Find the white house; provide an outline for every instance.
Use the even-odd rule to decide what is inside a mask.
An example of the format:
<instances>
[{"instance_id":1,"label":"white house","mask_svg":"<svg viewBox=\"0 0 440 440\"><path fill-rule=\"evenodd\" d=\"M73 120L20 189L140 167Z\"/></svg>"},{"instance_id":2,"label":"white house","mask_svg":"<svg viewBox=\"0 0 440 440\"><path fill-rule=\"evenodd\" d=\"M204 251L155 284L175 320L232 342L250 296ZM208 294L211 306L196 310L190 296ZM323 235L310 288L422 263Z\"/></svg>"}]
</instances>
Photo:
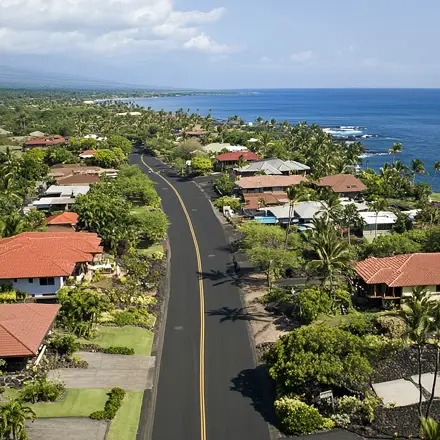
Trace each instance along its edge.
<instances>
[{"instance_id":1,"label":"white house","mask_svg":"<svg viewBox=\"0 0 440 440\"><path fill-rule=\"evenodd\" d=\"M90 188L90 185L79 185L75 186L61 185L51 185L40 198L40 199L33 202L24 209L24 212L28 211L33 208L44 210L49 210L53 209L60 210L68 210L74 203L77 196L81 194L87 194Z\"/></svg>"},{"instance_id":2,"label":"white house","mask_svg":"<svg viewBox=\"0 0 440 440\"><path fill-rule=\"evenodd\" d=\"M385 211L381 211L377 213L370 211L364 212L359 212L359 215L362 219L364 224L362 230L363 236L368 240L373 240L377 236L390 234L393 226L397 220L397 216L393 212Z\"/></svg>"},{"instance_id":3,"label":"white house","mask_svg":"<svg viewBox=\"0 0 440 440\"><path fill-rule=\"evenodd\" d=\"M0 284L10 285L16 290L25 292L36 297L43 297L55 294L64 284L68 277L73 276L81 280L89 271L88 264L101 260L102 249L101 240L96 233L64 232L27 232L8 238L0 239Z\"/></svg>"}]
</instances>

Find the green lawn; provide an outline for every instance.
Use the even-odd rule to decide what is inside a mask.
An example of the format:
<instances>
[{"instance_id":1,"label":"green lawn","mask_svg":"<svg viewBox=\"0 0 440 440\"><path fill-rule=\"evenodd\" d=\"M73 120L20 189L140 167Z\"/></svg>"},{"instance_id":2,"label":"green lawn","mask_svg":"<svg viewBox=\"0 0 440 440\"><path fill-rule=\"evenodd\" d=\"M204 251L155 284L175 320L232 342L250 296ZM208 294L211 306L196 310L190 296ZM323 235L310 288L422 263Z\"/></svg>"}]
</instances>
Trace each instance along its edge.
<instances>
[{"instance_id":1,"label":"green lawn","mask_svg":"<svg viewBox=\"0 0 440 440\"><path fill-rule=\"evenodd\" d=\"M141 205L143 206L137 206L133 207L130 211L131 214L138 215L143 214L151 210L151 207L146 205Z\"/></svg>"},{"instance_id":2,"label":"green lawn","mask_svg":"<svg viewBox=\"0 0 440 440\"><path fill-rule=\"evenodd\" d=\"M108 398L107 393L110 390L102 389L68 389L66 395L62 401L51 403L45 403L41 402L36 404L30 405L34 410L38 417L88 417L93 411L103 410L105 404Z\"/></svg>"},{"instance_id":3,"label":"green lawn","mask_svg":"<svg viewBox=\"0 0 440 440\"><path fill-rule=\"evenodd\" d=\"M430 197L432 201L440 202L440 193L432 193Z\"/></svg>"},{"instance_id":4,"label":"green lawn","mask_svg":"<svg viewBox=\"0 0 440 440\"><path fill-rule=\"evenodd\" d=\"M111 346L122 346L134 349L135 354L149 356L151 353L153 338L153 333L149 330L143 328L131 326L117 327L110 327L100 326L97 331L97 337L89 340L83 339L79 339L79 342L84 343L91 343L96 344L104 348L107 348Z\"/></svg>"},{"instance_id":5,"label":"green lawn","mask_svg":"<svg viewBox=\"0 0 440 440\"><path fill-rule=\"evenodd\" d=\"M109 431L106 437L106 440L135 440L137 432L140 415L143 396L143 391L126 391L126 394L123 400L122 405L118 411L114 419L112 420Z\"/></svg>"},{"instance_id":6,"label":"green lawn","mask_svg":"<svg viewBox=\"0 0 440 440\"><path fill-rule=\"evenodd\" d=\"M137 250L140 254L145 255L150 255L154 254L163 255L163 248L162 244L155 244L146 248L138 247Z\"/></svg>"}]
</instances>

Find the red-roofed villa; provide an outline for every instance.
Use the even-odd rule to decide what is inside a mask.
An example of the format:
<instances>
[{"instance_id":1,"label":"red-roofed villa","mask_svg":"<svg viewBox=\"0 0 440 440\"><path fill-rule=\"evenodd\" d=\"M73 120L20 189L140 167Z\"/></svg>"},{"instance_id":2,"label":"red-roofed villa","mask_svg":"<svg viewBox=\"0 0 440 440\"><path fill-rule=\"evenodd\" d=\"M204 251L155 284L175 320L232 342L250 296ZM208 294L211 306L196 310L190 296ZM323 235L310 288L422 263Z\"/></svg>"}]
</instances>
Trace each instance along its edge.
<instances>
[{"instance_id":1,"label":"red-roofed villa","mask_svg":"<svg viewBox=\"0 0 440 440\"><path fill-rule=\"evenodd\" d=\"M60 308L59 304L0 304L0 358L10 361L24 361L39 354L44 339L52 325Z\"/></svg>"},{"instance_id":2,"label":"red-roofed villa","mask_svg":"<svg viewBox=\"0 0 440 440\"><path fill-rule=\"evenodd\" d=\"M64 212L60 214L48 217L46 220L47 227L49 232L74 230L76 225L78 222L78 215L74 212Z\"/></svg>"},{"instance_id":3,"label":"red-roofed villa","mask_svg":"<svg viewBox=\"0 0 440 440\"><path fill-rule=\"evenodd\" d=\"M216 156L216 161L215 168L218 170L223 170L226 168L237 166L240 161L250 162L254 162L260 159L255 153L247 151L242 151L238 152L231 152L220 154Z\"/></svg>"},{"instance_id":4,"label":"red-roofed villa","mask_svg":"<svg viewBox=\"0 0 440 440\"><path fill-rule=\"evenodd\" d=\"M425 286L432 296L437 299L440 295L440 253L417 253L413 254L399 255L383 258L370 257L354 266L356 272L360 279L359 291L360 295L368 298L386 300L395 300L400 301L401 298L412 294L412 289L417 286Z\"/></svg>"},{"instance_id":5,"label":"red-roofed villa","mask_svg":"<svg viewBox=\"0 0 440 440\"><path fill-rule=\"evenodd\" d=\"M90 274L89 264L100 261L102 254L101 240L96 233L68 232L27 232L8 238L0 239L0 283L10 285L16 290L25 292L35 297L44 297L55 295L64 284L68 277L72 276L79 280Z\"/></svg>"}]
</instances>

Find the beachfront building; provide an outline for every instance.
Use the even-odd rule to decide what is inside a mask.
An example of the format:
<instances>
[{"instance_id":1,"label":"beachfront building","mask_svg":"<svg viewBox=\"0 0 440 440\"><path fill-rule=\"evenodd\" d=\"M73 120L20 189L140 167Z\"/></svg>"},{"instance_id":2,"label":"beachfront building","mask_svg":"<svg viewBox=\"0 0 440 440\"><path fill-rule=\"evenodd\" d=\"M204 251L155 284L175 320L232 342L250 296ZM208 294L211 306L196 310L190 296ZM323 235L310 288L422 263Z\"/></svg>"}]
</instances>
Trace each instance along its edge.
<instances>
[{"instance_id":1,"label":"beachfront building","mask_svg":"<svg viewBox=\"0 0 440 440\"><path fill-rule=\"evenodd\" d=\"M342 197L347 197L353 199L360 196L362 192L367 189L366 185L358 179L358 178L351 174L338 174L336 175L326 176L313 183L318 187L327 187L331 188L334 192L338 194Z\"/></svg>"},{"instance_id":2,"label":"beachfront building","mask_svg":"<svg viewBox=\"0 0 440 440\"><path fill-rule=\"evenodd\" d=\"M397 216L393 212L385 211L376 212L368 211L364 212L359 212L359 216L360 216L363 222L362 230L362 234L364 238L371 241L376 237L380 235L387 235L391 233L393 225L397 222Z\"/></svg>"},{"instance_id":3,"label":"beachfront building","mask_svg":"<svg viewBox=\"0 0 440 440\"><path fill-rule=\"evenodd\" d=\"M417 286L425 286L434 299L440 299L440 253L415 253L382 258L369 257L365 260L355 264L354 268L358 277L358 291L359 295L372 299L400 301L402 297L411 296L413 288Z\"/></svg>"},{"instance_id":4,"label":"beachfront building","mask_svg":"<svg viewBox=\"0 0 440 440\"><path fill-rule=\"evenodd\" d=\"M223 171L223 170L235 167L241 162L254 162L260 159L255 153L247 151L240 151L236 152L231 152L220 154L216 156L215 167L216 171Z\"/></svg>"},{"instance_id":5,"label":"beachfront building","mask_svg":"<svg viewBox=\"0 0 440 440\"><path fill-rule=\"evenodd\" d=\"M9 238L0 239L0 283L10 286L16 290L24 292L35 297L44 297L53 296L64 284L68 277L72 276L78 281L91 274L89 265L101 260L102 251L101 240L96 233L70 232L28 232L19 234Z\"/></svg>"},{"instance_id":6,"label":"beachfront building","mask_svg":"<svg viewBox=\"0 0 440 440\"><path fill-rule=\"evenodd\" d=\"M291 174L305 175L311 168L299 162L288 160L289 161L284 161L277 158L272 158L270 159L259 160L239 168L234 168L235 174L241 176L253 176L257 174L276 175L293 175Z\"/></svg>"},{"instance_id":7,"label":"beachfront building","mask_svg":"<svg viewBox=\"0 0 440 440\"><path fill-rule=\"evenodd\" d=\"M238 180L235 183L240 192L244 195L250 193L272 193L285 192L288 187L307 181L307 180L304 176L294 175L282 175L278 176L268 175L255 175L257 176L242 177Z\"/></svg>"}]
</instances>

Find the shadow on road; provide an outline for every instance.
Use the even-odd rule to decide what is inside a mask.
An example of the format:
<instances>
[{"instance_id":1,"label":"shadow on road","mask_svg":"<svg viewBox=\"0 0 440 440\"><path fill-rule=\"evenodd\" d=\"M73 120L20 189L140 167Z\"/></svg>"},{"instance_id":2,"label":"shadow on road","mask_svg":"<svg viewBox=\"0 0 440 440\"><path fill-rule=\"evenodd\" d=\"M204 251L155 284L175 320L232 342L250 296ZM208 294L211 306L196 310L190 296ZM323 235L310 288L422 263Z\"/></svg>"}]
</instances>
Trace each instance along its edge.
<instances>
[{"instance_id":1,"label":"shadow on road","mask_svg":"<svg viewBox=\"0 0 440 440\"><path fill-rule=\"evenodd\" d=\"M235 273L233 266L224 271L214 270L201 272L197 272L198 275L202 277L202 279L206 279L214 281L213 286L221 285L226 283L235 284L236 286L237 282L234 277Z\"/></svg>"},{"instance_id":2,"label":"shadow on road","mask_svg":"<svg viewBox=\"0 0 440 440\"><path fill-rule=\"evenodd\" d=\"M237 377L236 377L231 380L232 384L230 388L233 391L237 391L244 397L251 399L252 405L257 412L261 414L265 421L273 426L277 426L277 421L273 406L273 404L275 397L275 391L273 383L268 374L267 366L263 365L260 365L253 369L247 369L240 372Z\"/></svg>"},{"instance_id":3,"label":"shadow on road","mask_svg":"<svg viewBox=\"0 0 440 440\"><path fill-rule=\"evenodd\" d=\"M248 321L267 321L267 316L258 313L252 314L247 313L246 308L237 308L221 307L220 309L214 310L207 312L208 316L221 316L220 322L230 321L234 322L239 320Z\"/></svg>"}]
</instances>

